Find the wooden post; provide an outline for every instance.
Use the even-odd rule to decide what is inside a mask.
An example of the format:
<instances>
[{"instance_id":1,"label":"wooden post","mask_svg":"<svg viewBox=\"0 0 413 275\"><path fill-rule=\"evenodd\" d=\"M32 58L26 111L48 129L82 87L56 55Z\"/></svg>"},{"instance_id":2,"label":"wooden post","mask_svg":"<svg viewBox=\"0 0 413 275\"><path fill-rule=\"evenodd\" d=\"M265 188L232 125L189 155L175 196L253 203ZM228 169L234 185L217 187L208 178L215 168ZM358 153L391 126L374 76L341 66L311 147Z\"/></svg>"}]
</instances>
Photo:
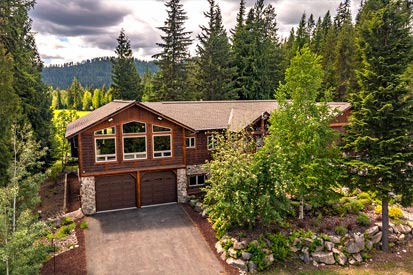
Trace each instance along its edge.
<instances>
[{"instance_id":1,"label":"wooden post","mask_svg":"<svg viewBox=\"0 0 413 275\"><path fill-rule=\"evenodd\" d=\"M140 188L141 190L140 185L140 171L137 171L136 180L137 186L136 190L137 194L136 192L137 198L137 207L140 208L141 208L141 195Z\"/></svg>"}]
</instances>

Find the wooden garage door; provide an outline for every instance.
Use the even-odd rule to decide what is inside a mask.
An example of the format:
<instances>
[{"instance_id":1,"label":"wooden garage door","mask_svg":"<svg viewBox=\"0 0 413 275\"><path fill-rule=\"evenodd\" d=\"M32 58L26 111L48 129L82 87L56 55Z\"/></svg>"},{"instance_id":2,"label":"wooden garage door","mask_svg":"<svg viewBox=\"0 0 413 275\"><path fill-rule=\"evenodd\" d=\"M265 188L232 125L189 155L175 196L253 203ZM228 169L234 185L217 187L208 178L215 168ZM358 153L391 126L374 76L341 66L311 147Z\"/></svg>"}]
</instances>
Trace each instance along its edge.
<instances>
[{"instance_id":1,"label":"wooden garage door","mask_svg":"<svg viewBox=\"0 0 413 275\"><path fill-rule=\"evenodd\" d=\"M119 175L96 177L96 205L97 211L113 210L118 209L136 207L136 182L135 178L128 174L123 175Z\"/></svg>"},{"instance_id":2,"label":"wooden garage door","mask_svg":"<svg viewBox=\"0 0 413 275\"><path fill-rule=\"evenodd\" d=\"M159 171L157 172L147 172L142 174L141 179L141 205L143 206L148 205L168 203L177 201L176 175L171 171Z\"/></svg>"}]
</instances>

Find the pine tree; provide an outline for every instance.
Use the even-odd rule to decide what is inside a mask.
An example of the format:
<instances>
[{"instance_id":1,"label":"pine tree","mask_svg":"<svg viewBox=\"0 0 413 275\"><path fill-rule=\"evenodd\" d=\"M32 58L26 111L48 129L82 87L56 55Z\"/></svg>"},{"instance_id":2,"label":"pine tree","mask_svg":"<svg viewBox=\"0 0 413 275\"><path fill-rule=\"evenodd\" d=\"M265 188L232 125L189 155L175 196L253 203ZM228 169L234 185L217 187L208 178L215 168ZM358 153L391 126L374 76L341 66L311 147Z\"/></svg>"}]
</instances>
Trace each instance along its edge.
<instances>
[{"instance_id":1,"label":"pine tree","mask_svg":"<svg viewBox=\"0 0 413 275\"><path fill-rule=\"evenodd\" d=\"M200 44L197 45L197 51L198 55L197 62L198 69L196 75L198 89L202 94L202 99L207 100L218 100L233 99L237 98L237 94L233 87L233 80L235 73L235 67L232 67L232 61L230 51L230 46L227 35L222 23L221 11L214 0L208 0L210 7L209 11L203 13L208 20L208 26L201 26L202 33L198 37Z\"/></svg>"},{"instance_id":2,"label":"pine tree","mask_svg":"<svg viewBox=\"0 0 413 275\"><path fill-rule=\"evenodd\" d=\"M122 29L118 38L117 37L118 44L115 51L117 55L112 61L112 83L113 95L115 99L134 100L141 101L143 93L143 86L141 82L141 79L136 68L132 51L129 40L125 34L124 30Z\"/></svg>"},{"instance_id":3,"label":"pine tree","mask_svg":"<svg viewBox=\"0 0 413 275\"><path fill-rule=\"evenodd\" d=\"M184 24L187 19L187 17L180 0L170 0L165 3L168 15L163 27L158 27L165 35L161 35L162 43L157 43L158 46L162 48L162 52L154 55L153 57L157 59L157 64L160 70L156 77L155 86L158 93L157 96L157 100L165 101L168 100L190 100L193 96L187 92L187 67L189 55L188 47L191 45L192 41L190 37L191 32L185 31Z\"/></svg>"},{"instance_id":4,"label":"pine tree","mask_svg":"<svg viewBox=\"0 0 413 275\"><path fill-rule=\"evenodd\" d=\"M273 95L273 91L278 85L282 77L281 69L283 61L281 53L281 49L277 33L276 15L274 8L270 5L264 8L264 0L258 0L248 14L244 25L239 26L237 22L236 30L233 35L233 44L234 64L237 69L237 73L235 86L241 99L270 99ZM238 17L238 21L245 16L241 14L244 7L240 4L240 11Z\"/></svg>"},{"instance_id":5,"label":"pine tree","mask_svg":"<svg viewBox=\"0 0 413 275\"><path fill-rule=\"evenodd\" d=\"M0 42L5 47L5 56L10 56L13 60L13 89L19 98L19 104L21 108L22 119L28 119L32 126L36 136L41 142L43 147L49 147L51 140L50 122L52 118L52 114L50 110L51 98L47 88L42 82L41 76L42 66L43 66L36 48L35 41L31 28L32 22L27 13L33 8L35 1L33 0L22 1L14 0L1 0L0 5ZM52 159L48 157L45 159Z\"/></svg>"},{"instance_id":6,"label":"pine tree","mask_svg":"<svg viewBox=\"0 0 413 275\"><path fill-rule=\"evenodd\" d=\"M82 110L82 99L83 97L84 89L75 76L69 89L67 90L68 94L68 108L71 109L78 110Z\"/></svg>"},{"instance_id":7,"label":"pine tree","mask_svg":"<svg viewBox=\"0 0 413 275\"><path fill-rule=\"evenodd\" d=\"M357 188L376 192L382 201L382 249L388 251L388 205L390 198L390 192L401 196L401 200L403 204L411 203L413 198L413 169L411 162L413 155L413 101L411 85L412 79L406 74L413 60L413 39L411 31L412 15L412 10L407 1L395 0L367 0L362 9L357 28L358 35L357 44L362 60L361 67L356 74L361 90L351 94L350 99L353 109L345 141L344 151L348 154L347 165L350 179L355 183Z\"/></svg>"}]
</instances>

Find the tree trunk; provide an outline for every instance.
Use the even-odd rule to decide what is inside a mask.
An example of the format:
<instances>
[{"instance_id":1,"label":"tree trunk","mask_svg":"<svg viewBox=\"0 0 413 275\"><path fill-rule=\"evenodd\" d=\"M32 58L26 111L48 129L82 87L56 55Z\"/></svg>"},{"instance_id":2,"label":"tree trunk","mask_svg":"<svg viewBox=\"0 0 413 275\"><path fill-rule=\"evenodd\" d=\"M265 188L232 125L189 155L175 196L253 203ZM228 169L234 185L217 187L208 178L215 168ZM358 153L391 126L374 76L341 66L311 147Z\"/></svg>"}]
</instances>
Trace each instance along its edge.
<instances>
[{"instance_id":1,"label":"tree trunk","mask_svg":"<svg viewBox=\"0 0 413 275\"><path fill-rule=\"evenodd\" d=\"M299 220L303 220L304 218L304 200L301 200L299 206L299 211L298 209L299 213L299 217L298 218Z\"/></svg>"},{"instance_id":2,"label":"tree trunk","mask_svg":"<svg viewBox=\"0 0 413 275\"><path fill-rule=\"evenodd\" d=\"M388 238L389 224L388 205L388 200L387 196L382 199L382 249L384 252L388 252Z\"/></svg>"}]
</instances>

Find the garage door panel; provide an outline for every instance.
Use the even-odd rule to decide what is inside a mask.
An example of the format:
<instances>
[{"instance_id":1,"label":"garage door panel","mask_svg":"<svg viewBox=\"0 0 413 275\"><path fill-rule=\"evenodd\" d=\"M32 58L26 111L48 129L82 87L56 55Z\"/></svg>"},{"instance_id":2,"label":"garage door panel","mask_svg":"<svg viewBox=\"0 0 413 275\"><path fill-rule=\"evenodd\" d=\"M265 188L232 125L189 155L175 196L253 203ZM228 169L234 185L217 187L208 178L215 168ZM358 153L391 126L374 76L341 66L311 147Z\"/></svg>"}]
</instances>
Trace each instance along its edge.
<instances>
[{"instance_id":1,"label":"garage door panel","mask_svg":"<svg viewBox=\"0 0 413 275\"><path fill-rule=\"evenodd\" d=\"M97 177L96 180L96 203L97 211L101 211L118 209L125 208L136 207L136 180L130 175L115 175L111 176Z\"/></svg>"},{"instance_id":2,"label":"garage door panel","mask_svg":"<svg viewBox=\"0 0 413 275\"><path fill-rule=\"evenodd\" d=\"M162 171L158 172L149 172L142 175L141 182L141 202L142 206L154 204L159 204L172 202L176 202L176 196L177 198L176 189L176 178L175 174L171 171Z\"/></svg>"}]
</instances>

